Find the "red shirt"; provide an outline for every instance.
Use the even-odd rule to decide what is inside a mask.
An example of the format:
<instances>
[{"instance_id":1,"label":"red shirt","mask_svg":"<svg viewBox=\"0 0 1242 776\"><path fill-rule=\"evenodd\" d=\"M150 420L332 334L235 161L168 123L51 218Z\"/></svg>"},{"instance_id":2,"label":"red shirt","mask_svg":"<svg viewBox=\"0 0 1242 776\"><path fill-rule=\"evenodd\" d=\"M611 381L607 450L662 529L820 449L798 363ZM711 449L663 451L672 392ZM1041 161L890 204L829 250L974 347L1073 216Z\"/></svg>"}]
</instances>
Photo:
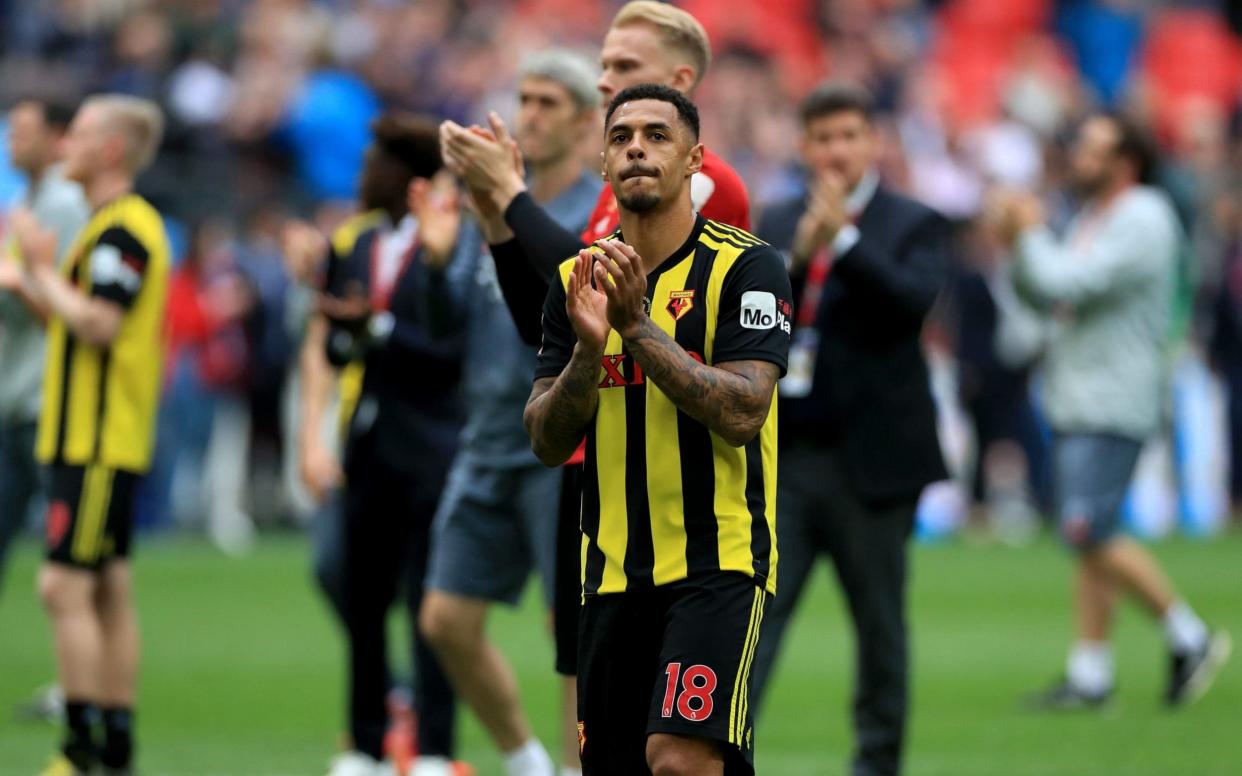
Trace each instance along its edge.
<instances>
[{"instance_id":1,"label":"red shirt","mask_svg":"<svg viewBox=\"0 0 1242 776\"><path fill-rule=\"evenodd\" d=\"M749 201L745 186L737 172L726 162L709 150L704 149L703 169L691 179L692 199L695 209L708 218L748 231L750 226ZM588 245L614 232L619 224L619 212L611 186L603 186L595 208L581 236L582 241Z\"/></svg>"},{"instance_id":2,"label":"red shirt","mask_svg":"<svg viewBox=\"0 0 1242 776\"><path fill-rule=\"evenodd\" d=\"M724 160L705 148L702 170L693 177L691 183L692 202L696 211L708 218L748 231L750 227L749 200L745 186L737 172ZM606 185L602 189L596 206L581 236L582 241L588 245L614 232L619 225L619 211L611 186ZM581 464L584 460L585 451L583 442L565 465Z\"/></svg>"}]
</instances>

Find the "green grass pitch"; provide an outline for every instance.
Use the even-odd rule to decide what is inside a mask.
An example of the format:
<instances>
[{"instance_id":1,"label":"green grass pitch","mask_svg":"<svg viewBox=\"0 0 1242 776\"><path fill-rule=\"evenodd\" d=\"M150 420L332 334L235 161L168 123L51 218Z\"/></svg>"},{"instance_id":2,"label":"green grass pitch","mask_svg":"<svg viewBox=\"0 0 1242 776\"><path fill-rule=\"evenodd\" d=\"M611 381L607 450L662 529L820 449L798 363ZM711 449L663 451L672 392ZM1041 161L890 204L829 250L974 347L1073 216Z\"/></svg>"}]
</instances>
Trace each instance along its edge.
<instances>
[{"instance_id":1,"label":"green grass pitch","mask_svg":"<svg viewBox=\"0 0 1242 776\"><path fill-rule=\"evenodd\" d=\"M1051 717L1023 712L1017 702L1023 693L1040 687L1060 671L1069 633L1069 561L1057 545L1046 541L1024 549L948 544L918 547L913 554L911 614L914 656L914 702L906 773L992 776L1007 774L1242 774L1242 657L1227 666L1210 695L1191 708L1170 714L1157 703L1167 670L1160 631L1131 605L1121 613L1116 634L1120 695L1104 714ZM195 539L153 539L141 543L136 567L145 649L138 723L141 773L147 776L317 776L325 771L343 725L343 651L340 635L310 581L308 546L299 537L266 538L252 557L229 560ZM843 773L850 742L847 708L853 661L849 626L826 564L815 578L796 622L755 735L759 776L813 776ZM36 774L60 734L52 727L13 722L9 709L52 676L49 629L33 592L38 549L29 541L16 549L0 599L0 775ZM1168 542L1155 550L1187 597L1208 620L1242 638L1242 535L1210 543ZM550 668L551 646L535 596L529 594L521 611L498 611L489 631L516 666L526 704L540 737L555 750L557 684ZM488 776L502 771L478 724L461 712L461 753ZM400 637L404 625L394 617L393 630Z\"/></svg>"}]
</instances>

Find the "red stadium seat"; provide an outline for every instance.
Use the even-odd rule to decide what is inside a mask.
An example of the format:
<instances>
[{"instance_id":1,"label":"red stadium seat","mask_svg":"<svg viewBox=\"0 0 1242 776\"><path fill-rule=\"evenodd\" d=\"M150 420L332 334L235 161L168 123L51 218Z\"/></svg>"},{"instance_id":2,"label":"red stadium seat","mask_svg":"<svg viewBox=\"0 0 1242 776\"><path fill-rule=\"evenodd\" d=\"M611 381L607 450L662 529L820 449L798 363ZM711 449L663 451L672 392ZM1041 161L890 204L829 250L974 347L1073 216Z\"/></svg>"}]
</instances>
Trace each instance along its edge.
<instances>
[{"instance_id":1,"label":"red stadium seat","mask_svg":"<svg viewBox=\"0 0 1242 776\"><path fill-rule=\"evenodd\" d=\"M1177 115L1191 102L1206 99L1226 112L1236 107L1242 91L1242 45L1217 14L1206 10L1181 9L1165 11L1158 16L1151 26L1141 58L1141 69L1152 92L1159 124L1162 130L1169 130L1176 122Z\"/></svg>"}]
</instances>

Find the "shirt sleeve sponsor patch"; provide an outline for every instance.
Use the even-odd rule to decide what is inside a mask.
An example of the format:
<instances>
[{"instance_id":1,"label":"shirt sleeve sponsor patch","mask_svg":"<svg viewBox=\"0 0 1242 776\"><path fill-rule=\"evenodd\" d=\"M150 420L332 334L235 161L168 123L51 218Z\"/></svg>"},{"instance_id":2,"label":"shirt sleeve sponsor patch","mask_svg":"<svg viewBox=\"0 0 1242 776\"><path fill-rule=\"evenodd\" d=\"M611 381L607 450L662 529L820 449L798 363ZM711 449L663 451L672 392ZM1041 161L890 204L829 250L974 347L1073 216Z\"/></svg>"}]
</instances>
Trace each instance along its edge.
<instances>
[{"instance_id":1,"label":"shirt sleeve sponsor patch","mask_svg":"<svg viewBox=\"0 0 1242 776\"><path fill-rule=\"evenodd\" d=\"M91 296L110 300L128 309L140 293L149 256L146 248L132 233L121 227L113 227L104 231L89 254Z\"/></svg>"},{"instance_id":2,"label":"shirt sleeve sponsor patch","mask_svg":"<svg viewBox=\"0 0 1242 776\"><path fill-rule=\"evenodd\" d=\"M758 330L773 329L777 324L777 303L776 296L772 293L764 291L745 291L742 296L740 311L740 325L744 328Z\"/></svg>"},{"instance_id":3,"label":"shirt sleeve sponsor patch","mask_svg":"<svg viewBox=\"0 0 1242 776\"><path fill-rule=\"evenodd\" d=\"M103 286L110 285L117 286L129 294L136 294L141 285L141 271L137 260L125 256L117 246L106 244L100 244L95 247L90 256L91 275L93 284Z\"/></svg>"}]
</instances>

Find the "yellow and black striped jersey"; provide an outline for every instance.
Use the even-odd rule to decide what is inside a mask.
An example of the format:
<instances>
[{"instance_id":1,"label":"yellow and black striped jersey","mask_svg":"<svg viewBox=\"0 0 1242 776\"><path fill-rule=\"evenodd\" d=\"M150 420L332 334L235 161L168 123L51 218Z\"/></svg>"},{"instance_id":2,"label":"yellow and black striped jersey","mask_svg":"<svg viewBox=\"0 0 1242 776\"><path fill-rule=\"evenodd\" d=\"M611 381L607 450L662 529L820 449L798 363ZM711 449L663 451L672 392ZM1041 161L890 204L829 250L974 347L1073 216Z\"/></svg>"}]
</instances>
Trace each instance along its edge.
<instances>
[{"instance_id":1,"label":"yellow and black striped jersey","mask_svg":"<svg viewBox=\"0 0 1242 776\"><path fill-rule=\"evenodd\" d=\"M118 334L109 346L98 347L76 338L59 316L49 320L42 403L36 450L40 462L76 465L94 464L143 474L150 466L160 394L164 345L164 325L170 258L162 216L146 201L135 193L116 199L95 212L70 249L60 272L82 293L114 302L125 310Z\"/></svg>"},{"instance_id":2,"label":"yellow and black striped jersey","mask_svg":"<svg viewBox=\"0 0 1242 776\"><path fill-rule=\"evenodd\" d=\"M599 374L597 414L587 431L581 523L584 594L605 594L669 584L704 571L738 571L750 576L769 591L775 593L777 550L775 541L777 442L776 395L762 431L744 447L736 448L682 411L642 371L613 330L606 345ZM687 243L648 275L649 314L654 322L697 361L710 365L743 360L766 360L785 370L792 317L789 276L777 251L748 233L699 216ZM565 307L567 282L575 260L561 264L559 282L552 282L544 309L544 337L535 378L557 376L570 361L576 340Z\"/></svg>"},{"instance_id":3,"label":"yellow and black striped jersey","mask_svg":"<svg viewBox=\"0 0 1242 776\"><path fill-rule=\"evenodd\" d=\"M320 290L327 292L335 290L336 279L341 271L341 265L350 260L362 236L388 222L383 210L374 209L354 214L334 230L331 236L327 270ZM349 424L361 396L365 366L361 359L350 362L341 368L337 383L339 399L338 429L342 441L347 437Z\"/></svg>"}]
</instances>

